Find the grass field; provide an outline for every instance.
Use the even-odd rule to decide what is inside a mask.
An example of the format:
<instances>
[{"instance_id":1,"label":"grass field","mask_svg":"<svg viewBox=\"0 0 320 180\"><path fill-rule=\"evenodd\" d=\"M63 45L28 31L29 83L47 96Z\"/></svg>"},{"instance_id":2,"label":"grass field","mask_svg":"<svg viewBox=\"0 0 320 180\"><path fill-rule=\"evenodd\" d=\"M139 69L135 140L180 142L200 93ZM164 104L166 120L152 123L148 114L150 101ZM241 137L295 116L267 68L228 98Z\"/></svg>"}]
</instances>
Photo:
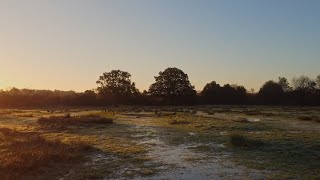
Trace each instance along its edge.
<instances>
[{"instance_id":1,"label":"grass field","mask_svg":"<svg viewBox=\"0 0 320 180\"><path fill-rule=\"evenodd\" d=\"M13 109L0 109L0 176L4 179L94 179L114 178L159 179L207 179L220 178L230 179L235 177L239 179L316 179L320 177L320 107L314 107L215 106L203 106L199 107L134 107L63 109L33 109L29 110Z\"/></svg>"}]
</instances>

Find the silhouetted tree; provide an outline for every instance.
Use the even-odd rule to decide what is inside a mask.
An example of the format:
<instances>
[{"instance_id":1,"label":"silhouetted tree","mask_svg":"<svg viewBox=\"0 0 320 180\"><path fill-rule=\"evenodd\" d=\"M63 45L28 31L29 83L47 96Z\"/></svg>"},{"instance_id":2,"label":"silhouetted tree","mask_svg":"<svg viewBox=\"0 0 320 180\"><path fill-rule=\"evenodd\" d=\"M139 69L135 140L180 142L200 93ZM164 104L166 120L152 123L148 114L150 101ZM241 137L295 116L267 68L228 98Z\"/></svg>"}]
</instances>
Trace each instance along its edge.
<instances>
[{"instance_id":1,"label":"silhouetted tree","mask_svg":"<svg viewBox=\"0 0 320 180\"><path fill-rule=\"evenodd\" d=\"M96 83L100 85L97 89L100 94L105 94L113 96L127 96L133 94L134 94L138 91L135 87L135 83L131 83L130 79L131 75L127 72L119 70L112 70L111 72L107 72L103 73L103 75L99 77L99 79Z\"/></svg>"},{"instance_id":2,"label":"silhouetted tree","mask_svg":"<svg viewBox=\"0 0 320 180\"><path fill-rule=\"evenodd\" d=\"M214 81L207 84L201 93L196 94L194 88L190 83L187 75L177 68L167 68L164 72L160 72L156 78L156 82L150 86L149 91L144 91L143 93L139 93L134 84L130 80L130 74L119 70L112 71L108 73L104 73L97 82L100 86L98 89L98 95L95 91L89 90L82 92L78 92L72 91L20 89L14 88L7 90L0 90L0 107L11 108L28 107L63 108L67 106L97 106L114 104L157 105L174 104L172 105L183 104L275 104L298 105L320 105L320 87L319 89L320 76L313 80L305 76L301 76L293 80L293 87L292 91L286 78L280 77L278 82L268 81L263 85L258 93L248 93L243 86L225 84L223 87Z\"/></svg>"},{"instance_id":3,"label":"silhouetted tree","mask_svg":"<svg viewBox=\"0 0 320 180\"><path fill-rule=\"evenodd\" d=\"M107 72L103 73L103 75L99 77L99 79L96 83L100 85L97 89L99 95L103 97L103 99L108 101L111 103L124 103L129 100L127 99L139 93L135 86L135 83L132 83L130 79L131 75L127 72L119 70L112 70L111 72Z\"/></svg>"},{"instance_id":4,"label":"silhouetted tree","mask_svg":"<svg viewBox=\"0 0 320 180\"><path fill-rule=\"evenodd\" d=\"M293 104L300 105L310 105L317 104L318 99L316 96L316 82L308 77L306 76L301 76L297 78L293 78L292 82L294 91L290 94L290 100L291 100Z\"/></svg>"},{"instance_id":5,"label":"silhouetted tree","mask_svg":"<svg viewBox=\"0 0 320 180\"><path fill-rule=\"evenodd\" d=\"M315 89L316 85L316 82L309 78L310 77L305 76L301 76L297 78L293 78L292 82L294 89L295 90L299 91L306 92L306 93L311 92Z\"/></svg>"},{"instance_id":6,"label":"silhouetted tree","mask_svg":"<svg viewBox=\"0 0 320 180\"><path fill-rule=\"evenodd\" d=\"M90 96L90 102L88 104L89 98L84 95L86 93L77 93L73 91L64 91L54 90L56 91L44 90L22 89L13 88L7 91L0 91L0 106L5 107L45 107L58 106L79 105L83 105L87 106L90 105L94 105L94 100L93 96Z\"/></svg>"},{"instance_id":7,"label":"silhouetted tree","mask_svg":"<svg viewBox=\"0 0 320 180\"><path fill-rule=\"evenodd\" d=\"M221 89L220 93L222 94L220 95L222 104L237 104L242 103L246 95L246 89L242 86L233 85L225 84Z\"/></svg>"},{"instance_id":8,"label":"silhouetted tree","mask_svg":"<svg viewBox=\"0 0 320 180\"><path fill-rule=\"evenodd\" d=\"M96 93L92 90L87 90L83 93L80 93L79 97L78 95L79 100L79 104L84 105L95 105L96 103Z\"/></svg>"},{"instance_id":9,"label":"silhouetted tree","mask_svg":"<svg viewBox=\"0 0 320 180\"><path fill-rule=\"evenodd\" d=\"M273 104L277 104L281 103L282 100L284 96L284 91L282 87L282 86L277 83L273 81L267 81L267 82L263 84L263 85L260 89L258 94L262 103Z\"/></svg>"},{"instance_id":10,"label":"silhouetted tree","mask_svg":"<svg viewBox=\"0 0 320 180\"><path fill-rule=\"evenodd\" d=\"M155 76L155 80L156 82L150 86L149 91L150 94L156 96L165 97L163 98L169 99L170 103L179 103L176 101L184 100L188 100L185 98L195 96L196 92L194 88L191 84L188 78L188 75L186 74L181 70L177 68L168 68L163 71L164 72L159 72L159 76Z\"/></svg>"},{"instance_id":11,"label":"silhouetted tree","mask_svg":"<svg viewBox=\"0 0 320 180\"><path fill-rule=\"evenodd\" d=\"M320 76L319 74L316 78L316 80L317 88L320 89Z\"/></svg>"},{"instance_id":12,"label":"silhouetted tree","mask_svg":"<svg viewBox=\"0 0 320 180\"><path fill-rule=\"evenodd\" d=\"M234 90L235 88L237 95L237 99L238 97L241 103L245 103L246 98L247 94L247 89L243 86L236 86L238 85L234 86Z\"/></svg>"},{"instance_id":13,"label":"silhouetted tree","mask_svg":"<svg viewBox=\"0 0 320 180\"><path fill-rule=\"evenodd\" d=\"M277 82L282 88L284 92L292 91L292 88L287 80L287 78L283 77L279 77L278 80L278 82Z\"/></svg>"},{"instance_id":14,"label":"silhouetted tree","mask_svg":"<svg viewBox=\"0 0 320 180\"><path fill-rule=\"evenodd\" d=\"M202 102L209 104L237 104L242 103L245 101L246 95L246 90L243 86L231 85L227 84L222 87L214 81L213 81L207 84L206 84L206 85L201 93L202 98Z\"/></svg>"},{"instance_id":15,"label":"silhouetted tree","mask_svg":"<svg viewBox=\"0 0 320 180\"><path fill-rule=\"evenodd\" d=\"M220 85L218 84L214 81L211 82L207 84L206 84L201 93L203 95L212 96L217 95L220 89Z\"/></svg>"}]
</instances>

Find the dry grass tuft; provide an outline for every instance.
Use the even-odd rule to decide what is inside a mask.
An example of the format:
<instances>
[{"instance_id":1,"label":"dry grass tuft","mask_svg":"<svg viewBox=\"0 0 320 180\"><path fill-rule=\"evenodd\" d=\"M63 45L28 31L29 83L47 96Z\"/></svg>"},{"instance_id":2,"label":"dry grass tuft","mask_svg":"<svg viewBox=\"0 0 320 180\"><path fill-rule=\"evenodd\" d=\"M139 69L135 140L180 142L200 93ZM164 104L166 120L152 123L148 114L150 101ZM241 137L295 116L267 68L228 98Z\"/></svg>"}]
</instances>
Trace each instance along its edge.
<instances>
[{"instance_id":1,"label":"dry grass tuft","mask_svg":"<svg viewBox=\"0 0 320 180\"><path fill-rule=\"evenodd\" d=\"M65 144L58 140L50 141L46 140L37 133L33 132L21 132L6 128L0 128L0 142L1 140L0 149L1 150L0 157L0 176L4 179L19 179L22 177L36 177L40 174L50 170L50 164L59 163L70 163L74 162L81 157L81 152L88 151L90 147L83 144L77 143L69 144ZM45 168L49 168L46 171Z\"/></svg>"},{"instance_id":2,"label":"dry grass tuft","mask_svg":"<svg viewBox=\"0 0 320 180\"><path fill-rule=\"evenodd\" d=\"M170 119L169 124L174 125L186 125L191 123L189 121L177 120L171 120Z\"/></svg>"}]
</instances>

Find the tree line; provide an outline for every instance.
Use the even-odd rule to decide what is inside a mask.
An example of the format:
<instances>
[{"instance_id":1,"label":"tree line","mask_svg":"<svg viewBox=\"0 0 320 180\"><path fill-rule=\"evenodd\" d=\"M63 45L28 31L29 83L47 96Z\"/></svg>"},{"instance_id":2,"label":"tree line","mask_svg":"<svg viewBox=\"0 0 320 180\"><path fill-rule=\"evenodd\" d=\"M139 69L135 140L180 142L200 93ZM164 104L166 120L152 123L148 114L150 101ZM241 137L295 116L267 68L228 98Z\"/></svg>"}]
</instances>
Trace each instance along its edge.
<instances>
[{"instance_id":1,"label":"tree line","mask_svg":"<svg viewBox=\"0 0 320 180\"><path fill-rule=\"evenodd\" d=\"M96 106L117 105L121 104L126 105L199 105L222 104L277 105L320 105L320 75L313 79L306 76L302 76L293 79L291 85L285 77L279 77L277 81L272 80L265 82L257 93L249 92L245 87L232 84L221 85L213 81L205 85L201 92L196 92L195 87L190 83L188 75L178 68L168 68L159 73L155 78L155 82L151 84L148 90L141 92L136 88L135 83L131 81L131 74L127 72L119 70L113 70L102 74L96 82L98 86L95 90L89 90L79 93L74 91L44 90L21 89L13 88L9 90L0 90L0 107L40 107L63 106Z\"/></svg>"}]
</instances>

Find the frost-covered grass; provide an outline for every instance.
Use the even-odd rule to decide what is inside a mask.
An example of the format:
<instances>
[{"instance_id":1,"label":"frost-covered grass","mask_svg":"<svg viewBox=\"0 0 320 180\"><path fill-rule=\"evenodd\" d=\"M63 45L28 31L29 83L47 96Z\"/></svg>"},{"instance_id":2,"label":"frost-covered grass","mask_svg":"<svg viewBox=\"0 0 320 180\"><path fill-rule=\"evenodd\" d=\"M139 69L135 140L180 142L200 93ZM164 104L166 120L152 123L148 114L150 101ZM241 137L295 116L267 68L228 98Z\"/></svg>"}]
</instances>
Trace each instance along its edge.
<instances>
[{"instance_id":1,"label":"frost-covered grass","mask_svg":"<svg viewBox=\"0 0 320 180\"><path fill-rule=\"evenodd\" d=\"M73 179L138 178L144 177L153 178L170 177L171 171L179 172L181 169L176 168L172 169L175 165L166 163L167 157L158 157L173 152L180 152L185 153L180 160L180 165L193 168L192 164L199 163L208 167L207 162L218 159L222 164L227 163L228 167L221 166L221 173L231 167L240 171L239 177L249 178L312 179L320 176L320 124L317 120L320 116L320 107L314 107L223 106L182 107L128 107L124 106L115 108L96 108L56 110L36 109L31 110L9 109L0 109L0 133L2 140L0 148L1 154L0 159L1 165L0 176L18 178L17 176L49 178L64 177ZM183 177L196 177L187 175L193 171L189 169ZM191 151L194 157L188 157L187 151ZM248 171L256 173L253 177L248 175ZM50 163L41 163L50 159L55 159ZM208 173L199 168L197 173ZM13 173L10 169L18 169L18 173ZM176 148L187 148L181 151ZM37 152L39 156L32 156ZM22 162L19 167L17 162ZM161 147L157 141L161 141ZM225 177L225 173L220 177ZM160 152L156 152L158 148Z\"/></svg>"}]
</instances>

